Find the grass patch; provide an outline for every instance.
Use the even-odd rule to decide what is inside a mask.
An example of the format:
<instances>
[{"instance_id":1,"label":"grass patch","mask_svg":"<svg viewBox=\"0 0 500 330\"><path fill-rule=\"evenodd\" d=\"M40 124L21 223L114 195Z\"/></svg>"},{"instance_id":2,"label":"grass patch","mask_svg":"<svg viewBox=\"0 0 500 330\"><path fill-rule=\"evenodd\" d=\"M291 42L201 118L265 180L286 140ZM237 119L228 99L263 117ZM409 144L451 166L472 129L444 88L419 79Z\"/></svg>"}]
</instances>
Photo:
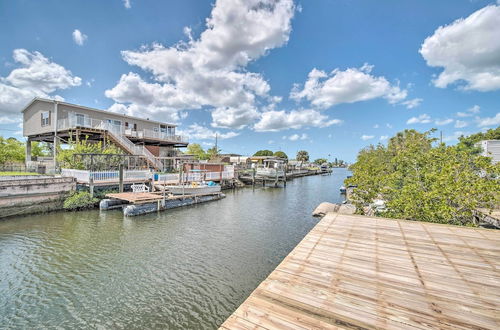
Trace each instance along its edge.
<instances>
[{"instance_id":1,"label":"grass patch","mask_svg":"<svg viewBox=\"0 0 500 330\"><path fill-rule=\"evenodd\" d=\"M16 176L33 175L39 175L38 173L34 172L17 172L13 171L13 172L6 171L2 172L0 170L0 176Z\"/></svg>"}]
</instances>

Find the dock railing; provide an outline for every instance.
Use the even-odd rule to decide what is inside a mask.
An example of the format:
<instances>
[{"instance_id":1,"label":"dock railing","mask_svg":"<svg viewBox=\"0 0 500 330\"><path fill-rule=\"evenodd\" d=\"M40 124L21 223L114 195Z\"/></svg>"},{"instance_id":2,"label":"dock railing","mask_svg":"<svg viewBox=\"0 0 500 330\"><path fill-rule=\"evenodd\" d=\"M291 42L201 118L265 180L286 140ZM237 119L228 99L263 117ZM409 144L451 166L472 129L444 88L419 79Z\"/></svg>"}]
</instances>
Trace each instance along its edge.
<instances>
[{"instance_id":1,"label":"dock railing","mask_svg":"<svg viewBox=\"0 0 500 330\"><path fill-rule=\"evenodd\" d=\"M160 174L154 174L148 170L124 170L123 178L125 182L141 182L146 181L152 178L159 183L165 182L169 184L174 184L180 181L185 182L216 181L233 179L235 176L234 171L212 172L183 173L183 180L179 180L180 173ZM75 177L78 183L89 183L92 177L94 183L119 183L119 171L94 171L71 169L61 169L61 176L66 177Z\"/></svg>"},{"instance_id":2,"label":"dock railing","mask_svg":"<svg viewBox=\"0 0 500 330\"><path fill-rule=\"evenodd\" d=\"M216 181L233 179L235 176L233 171L225 171L221 172L207 172L185 173L183 175L182 180L180 180L180 173L163 174L159 174L155 176L155 181L161 183L165 182L169 184L181 182L199 182L204 180L207 181Z\"/></svg>"},{"instance_id":3,"label":"dock railing","mask_svg":"<svg viewBox=\"0 0 500 330\"><path fill-rule=\"evenodd\" d=\"M94 183L119 183L119 171L93 171L70 169L61 169L61 176L66 177L75 177L78 183L89 183L92 177ZM141 182L146 181L151 178L152 174L149 170L124 170L123 176L124 182Z\"/></svg>"}]
</instances>

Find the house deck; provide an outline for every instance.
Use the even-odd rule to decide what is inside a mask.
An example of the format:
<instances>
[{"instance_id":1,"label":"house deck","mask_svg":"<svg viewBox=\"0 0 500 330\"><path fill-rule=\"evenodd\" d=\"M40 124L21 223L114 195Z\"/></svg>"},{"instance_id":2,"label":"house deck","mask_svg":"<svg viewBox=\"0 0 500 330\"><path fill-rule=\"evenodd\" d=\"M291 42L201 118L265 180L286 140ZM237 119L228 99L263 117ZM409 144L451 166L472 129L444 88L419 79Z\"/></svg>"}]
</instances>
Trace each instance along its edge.
<instances>
[{"instance_id":1,"label":"house deck","mask_svg":"<svg viewBox=\"0 0 500 330\"><path fill-rule=\"evenodd\" d=\"M225 322L220 329L280 328L293 329L313 328L354 329L376 328L393 329L437 328L444 329L500 329L500 231L477 228L470 228L402 220L395 220L330 213L322 219L298 245Z\"/></svg>"}]
</instances>

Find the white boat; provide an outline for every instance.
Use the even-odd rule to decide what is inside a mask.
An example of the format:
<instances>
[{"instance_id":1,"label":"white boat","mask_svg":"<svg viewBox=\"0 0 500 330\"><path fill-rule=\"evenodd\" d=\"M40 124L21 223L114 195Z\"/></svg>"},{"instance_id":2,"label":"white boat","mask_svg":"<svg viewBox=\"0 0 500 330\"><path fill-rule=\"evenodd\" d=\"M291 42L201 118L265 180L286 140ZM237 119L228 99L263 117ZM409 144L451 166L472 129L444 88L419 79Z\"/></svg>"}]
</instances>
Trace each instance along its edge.
<instances>
[{"instance_id":1,"label":"white boat","mask_svg":"<svg viewBox=\"0 0 500 330\"><path fill-rule=\"evenodd\" d=\"M183 195L204 194L217 193L221 191L221 185L211 185L200 183L201 184L193 183L192 184L178 185L166 186L167 191L175 195Z\"/></svg>"},{"instance_id":2,"label":"white boat","mask_svg":"<svg viewBox=\"0 0 500 330\"><path fill-rule=\"evenodd\" d=\"M255 173L257 177L270 178L283 177L285 176L284 163L282 160L272 159L267 159L263 161L263 165L256 168L256 169Z\"/></svg>"},{"instance_id":3,"label":"white boat","mask_svg":"<svg viewBox=\"0 0 500 330\"><path fill-rule=\"evenodd\" d=\"M280 169L272 168L266 168L262 167L256 169L256 175L260 177L264 177L275 178L276 176L281 177L285 176L284 175L284 170Z\"/></svg>"}]
</instances>

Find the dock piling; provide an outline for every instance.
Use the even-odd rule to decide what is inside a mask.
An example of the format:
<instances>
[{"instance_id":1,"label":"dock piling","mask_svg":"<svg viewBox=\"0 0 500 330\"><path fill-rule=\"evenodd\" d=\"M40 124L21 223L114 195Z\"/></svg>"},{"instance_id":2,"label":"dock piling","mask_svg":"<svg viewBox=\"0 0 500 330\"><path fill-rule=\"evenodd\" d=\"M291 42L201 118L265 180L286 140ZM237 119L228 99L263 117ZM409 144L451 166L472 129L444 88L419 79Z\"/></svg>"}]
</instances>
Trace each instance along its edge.
<instances>
[{"instance_id":1,"label":"dock piling","mask_svg":"<svg viewBox=\"0 0 500 330\"><path fill-rule=\"evenodd\" d=\"M124 190L123 181L123 164L120 164L119 167L119 191L121 194Z\"/></svg>"}]
</instances>

